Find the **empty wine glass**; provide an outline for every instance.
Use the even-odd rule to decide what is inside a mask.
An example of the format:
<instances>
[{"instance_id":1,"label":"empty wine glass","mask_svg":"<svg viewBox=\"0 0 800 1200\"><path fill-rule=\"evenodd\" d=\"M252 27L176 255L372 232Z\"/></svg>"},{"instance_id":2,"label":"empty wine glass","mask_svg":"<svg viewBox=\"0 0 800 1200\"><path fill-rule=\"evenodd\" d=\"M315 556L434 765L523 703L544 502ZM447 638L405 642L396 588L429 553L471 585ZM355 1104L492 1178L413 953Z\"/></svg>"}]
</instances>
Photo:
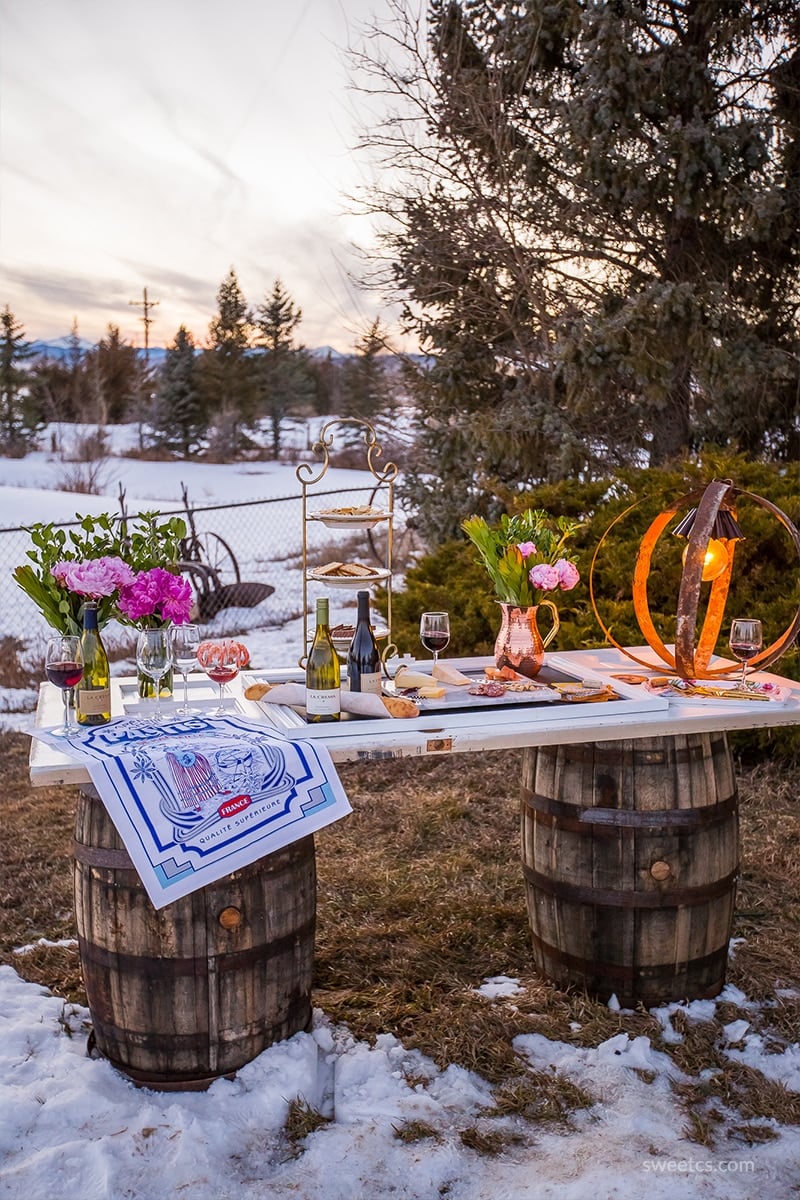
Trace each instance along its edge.
<instances>
[{"instance_id":1,"label":"empty wine glass","mask_svg":"<svg viewBox=\"0 0 800 1200\"><path fill-rule=\"evenodd\" d=\"M737 618L732 621L729 640L729 645L731 652L736 659L742 662L740 687L746 690L746 675L748 662L758 654L763 644L762 626L760 620L745 618Z\"/></svg>"},{"instance_id":2,"label":"empty wine glass","mask_svg":"<svg viewBox=\"0 0 800 1200\"><path fill-rule=\"evenodd\" d=\"M182 675L184 689L183 704L177 708L176 712L182 715L188 715L198 712L198 709L190 707L188 701L188 674L196 664L197 651L200 644L200 636L198 626L193 624L184 624L171 627L170 633L171 657L173 665Z\"/></svg>"},{"instance_id":3,"label":"empty wine glass","mask_svg":"<svg viewBox=\"0 0 800 1200\"><path fill-rule=\"evenodd\" d=\"M145 629L140 631L137 641L136 661L138 669L154 681L155 703L155 712L152 719L160 721L160 697L161 679L171 666L171 657L168 628L162 627L155 629Z\"/></svg>"},{"instance_id":4,"label":"empty wine glass","mask_svg":"<svg viewBox=\"0 0 800 1200\"><path fill-rule=\"evenodd\" d=\"M201 665L207 676L219 686L219 706L209 711L210 716L224 716L224 686L238 675L240 662L240 644L227 638L216 641L204 641Z\"/></svg>"},{"instance_id":5,"label":"empty wine glass","mask_svg":"<svg viewBox=\"0 0 800 1200\"><path fill-rule=\"evenodd\" d=\"M79 637L70 635L51 637L47 644L45 663L45 672L47 679L61 690L64 709L63 724L50 732L57 736L69 736L73 731L70 703L70 694L83 675L83 661Z\"/></svg>"},{"instance_id":6,"label":"empty wine glass","mask_svg":"<svg viewBox=\"0 0 800 1200\"><path fill-rule=\"evenodd\" d=\"M438 654L446 648L450 639L449 613L445 612L424 612L420 619L420 639L423 646L432 653L435 667L438 660Z\"/></svg>"}]
</instances>

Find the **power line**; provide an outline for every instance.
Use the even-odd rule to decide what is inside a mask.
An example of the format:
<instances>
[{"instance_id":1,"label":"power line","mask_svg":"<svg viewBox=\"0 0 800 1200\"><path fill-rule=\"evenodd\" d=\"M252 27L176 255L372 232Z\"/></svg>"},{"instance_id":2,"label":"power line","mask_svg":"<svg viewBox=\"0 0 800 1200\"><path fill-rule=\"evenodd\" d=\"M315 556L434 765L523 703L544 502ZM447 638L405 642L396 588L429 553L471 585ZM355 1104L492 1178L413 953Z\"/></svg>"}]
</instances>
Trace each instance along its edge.
<instances>
[{"instance_id":1,"label":"power line","mask_svg":"<svg viewBox=\"0 0 800 1200\"><path fill-rule=\"evenodd\" d=\"M143 287L143 301L129 301L129 305L143 308L143 314L140 318L144 325L144 330L145 352L146 362L149 363L149 327L154 322L154 318L149 315L151 309L159 305L160 301L152 301L148 300L147 288Z\"/></svg>"}]
</instances>

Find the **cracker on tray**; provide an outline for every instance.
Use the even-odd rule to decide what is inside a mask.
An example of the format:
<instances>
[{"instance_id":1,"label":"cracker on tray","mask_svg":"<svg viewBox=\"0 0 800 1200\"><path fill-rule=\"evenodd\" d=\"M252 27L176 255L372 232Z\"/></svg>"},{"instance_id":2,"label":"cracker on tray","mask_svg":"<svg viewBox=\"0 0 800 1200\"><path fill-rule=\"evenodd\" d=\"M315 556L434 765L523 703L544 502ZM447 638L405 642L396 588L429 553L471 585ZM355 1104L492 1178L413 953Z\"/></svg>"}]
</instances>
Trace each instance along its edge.
<instances>
[{"instance_id":1,"label":"cracker on tray","mask_svg":"<svg viewBox=\"0 0 800 1200\"><path fill-rule=\"evenodd\" d=\"M327 576L339 578L343 577L364 578L371 577L376 573L374 569L364 564L358 563L344 563L335 561L316 568L314 573L318 576Z\"/></svg>"}]
</instances>

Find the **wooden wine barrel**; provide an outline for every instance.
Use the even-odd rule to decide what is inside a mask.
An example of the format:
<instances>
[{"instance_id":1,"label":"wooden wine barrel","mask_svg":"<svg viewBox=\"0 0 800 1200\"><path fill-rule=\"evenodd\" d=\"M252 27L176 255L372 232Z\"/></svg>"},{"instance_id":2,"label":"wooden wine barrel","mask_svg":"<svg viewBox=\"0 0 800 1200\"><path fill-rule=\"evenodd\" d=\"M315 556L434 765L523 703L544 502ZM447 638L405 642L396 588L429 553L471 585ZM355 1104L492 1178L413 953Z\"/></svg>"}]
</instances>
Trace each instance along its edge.
<instances>
[{"instance_id":1,"label":"wooden wine barrel","mask_svg":"<svg viewBox=\"0 0 800 1200\"><path fill-rule=\"evenodd\" d=\"M535 962L540 972L561 986L576 985L606 1001L614 994L624 1006L653 1005L674 1000L714 997L724 986L738 869L738 805L733 763L724 732L545 747L524 751L521 827L523 869Z\"/></svg>"},{"instance_id":2,"label":"wooden wine barrel","mask_svg":"<svg viewBox=\"0 0 800 1200\"><path fill-rule=\"evenodd\" d=\"M157 1089L203 1089L219 1076L232 1074L272 1044L310 1025L316 901L314 837L307 837L156 911L94 787L84 785L79 795L74 850L75 903L81 963L97 1050L135 1082Z\"/></svg>"}]
</instances>

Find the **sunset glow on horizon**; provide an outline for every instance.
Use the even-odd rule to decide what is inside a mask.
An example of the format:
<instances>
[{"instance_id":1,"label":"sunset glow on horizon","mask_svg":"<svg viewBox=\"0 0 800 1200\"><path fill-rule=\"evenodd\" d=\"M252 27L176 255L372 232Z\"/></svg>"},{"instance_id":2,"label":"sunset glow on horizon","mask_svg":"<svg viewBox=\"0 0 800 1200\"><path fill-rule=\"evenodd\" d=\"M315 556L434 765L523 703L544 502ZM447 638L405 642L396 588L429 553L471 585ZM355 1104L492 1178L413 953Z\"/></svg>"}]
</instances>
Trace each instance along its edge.
<instances>
[{"instance_id":1,"label":"sunset glow on horizon","mask_svg":"<svg viewBox=\"0 0 800 1200\"><path fill-rule=\"evenodd\" d=\"M262 302L277 277L304 313L297 340L349 351L370 321L381 312L381 297L357 288L347 274L358 266L352 245L370 243L368 221L347 212L348 198L363 183L365 164L355 153L359 97L349 89L345 47L359 40L365 23L387 17L387 0L301 0L292 7L279 0L232 0L222 8L208 0L143 0L136 6L98 0L26 0L26 4L4 3L0 71L0 309L8 304L29 340L65 337L76 320L79 337L95 342L115 324L126 341L144 345L143 288L151 304L150 345L169 345L182 323L202 345L215 312L217 288L233 266L249 306Z\"/></svg>"}]
</instances>

